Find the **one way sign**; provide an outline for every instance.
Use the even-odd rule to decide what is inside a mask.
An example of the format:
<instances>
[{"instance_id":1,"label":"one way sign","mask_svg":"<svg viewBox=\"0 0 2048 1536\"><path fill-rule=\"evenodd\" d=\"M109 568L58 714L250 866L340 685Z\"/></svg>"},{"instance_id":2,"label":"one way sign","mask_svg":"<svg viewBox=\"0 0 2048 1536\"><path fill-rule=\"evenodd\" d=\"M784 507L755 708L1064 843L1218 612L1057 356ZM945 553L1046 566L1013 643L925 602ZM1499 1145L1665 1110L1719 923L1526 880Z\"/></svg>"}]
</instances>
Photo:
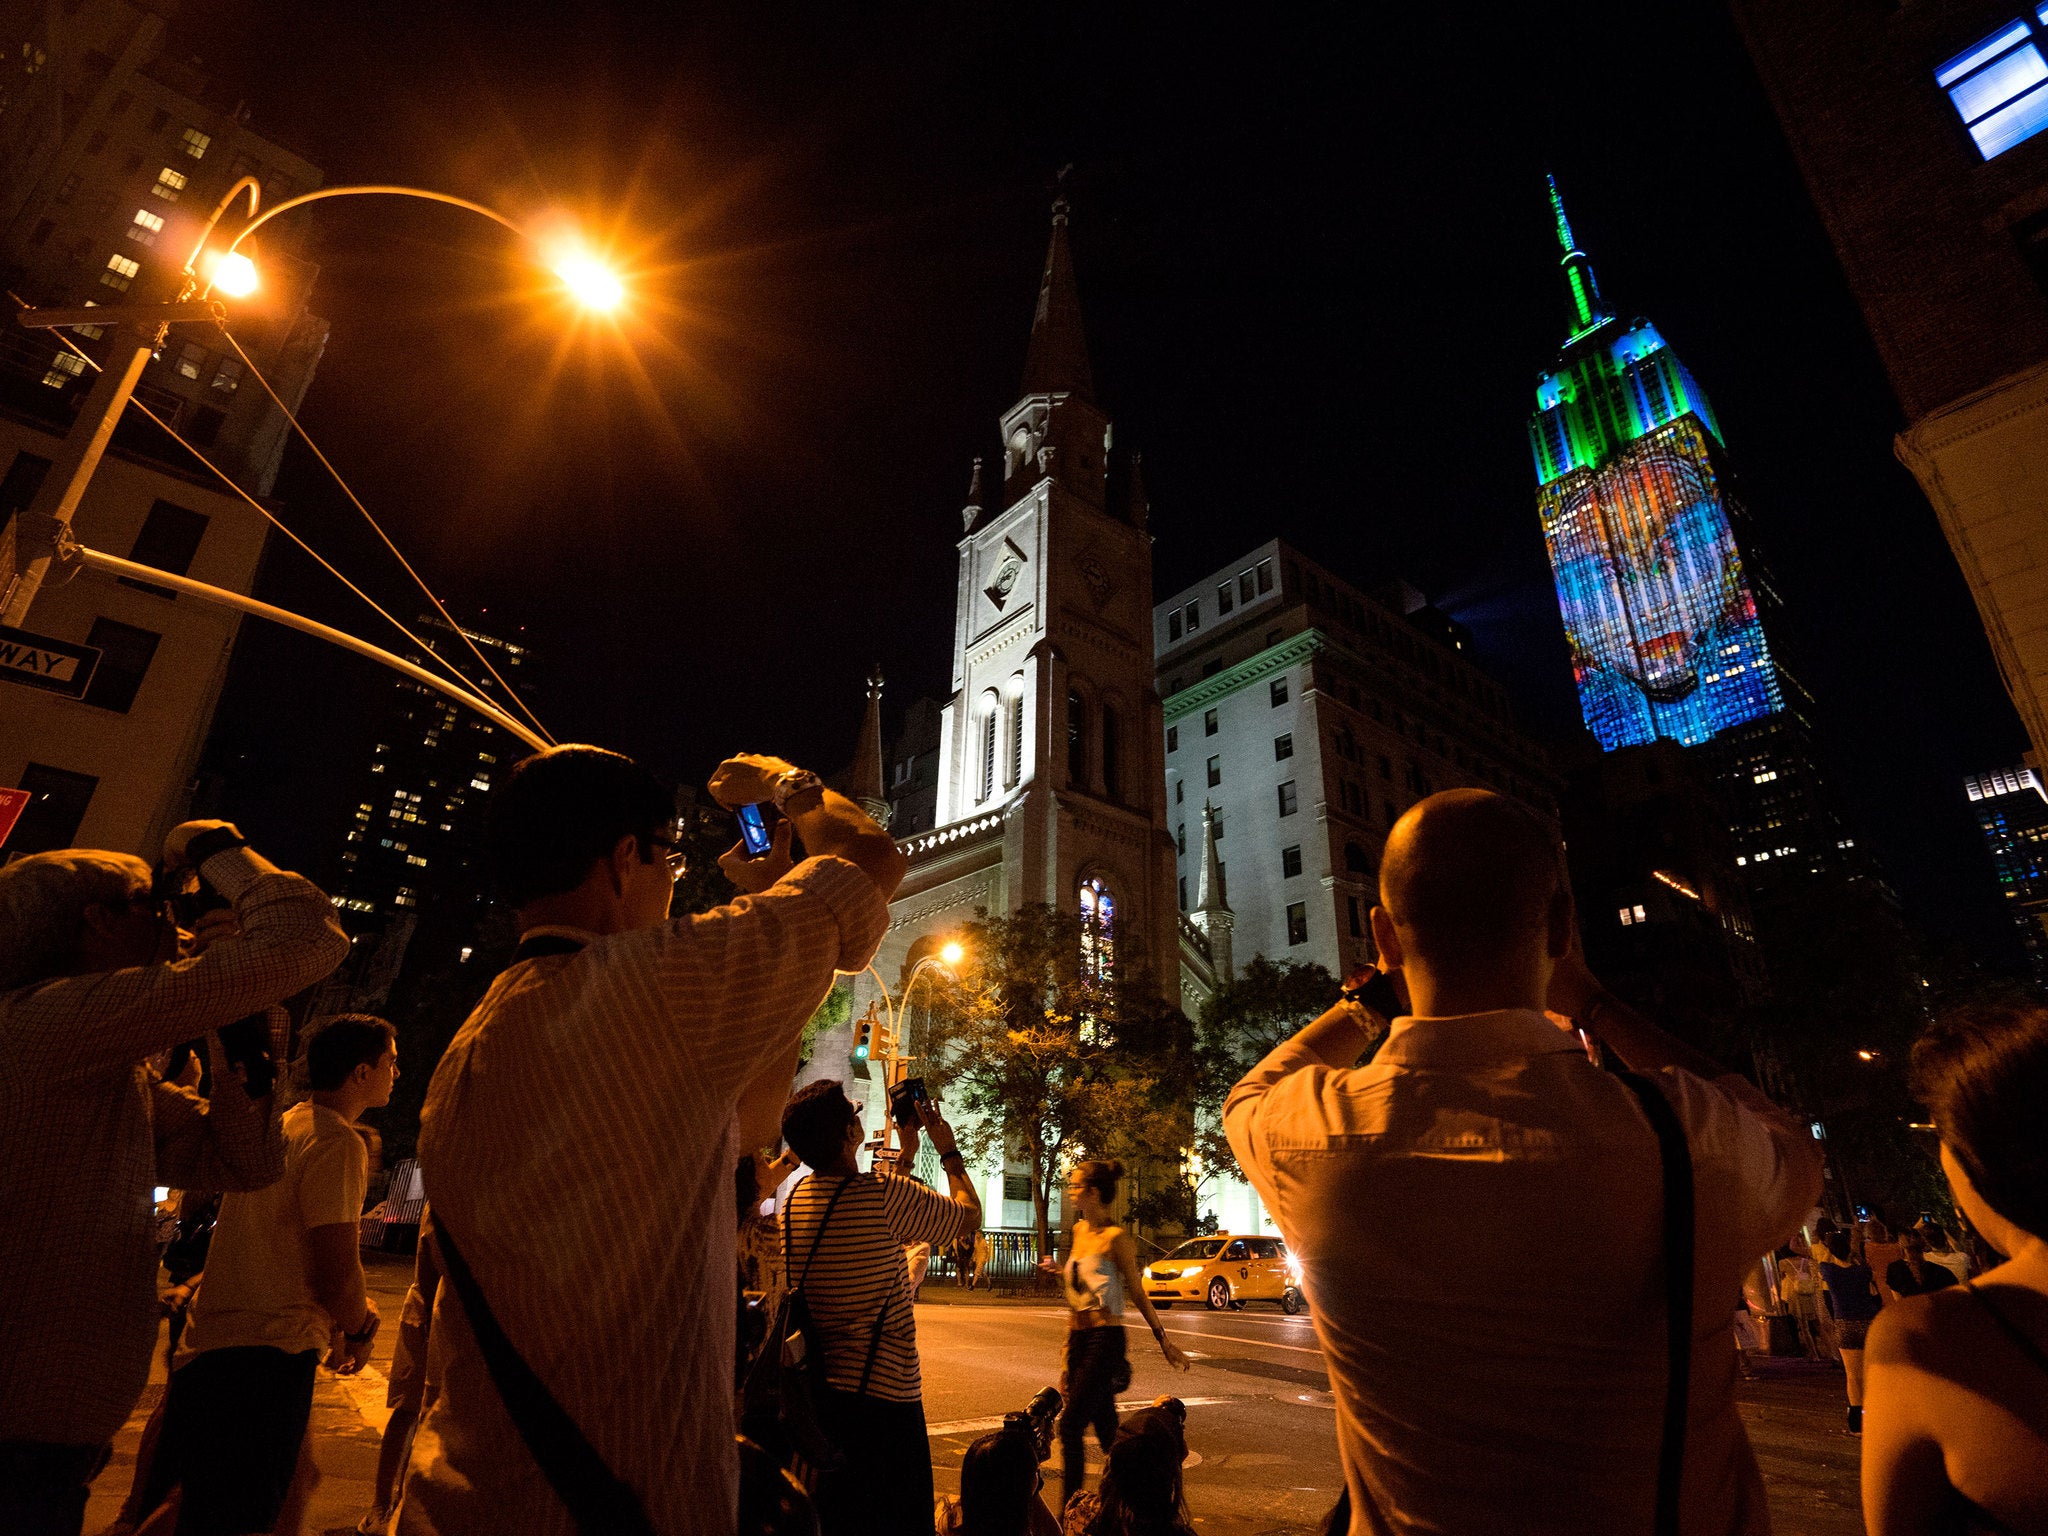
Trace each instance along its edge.
<instances>
[{"instance_id":1,"label":"one way sign","mask_svg":"<svg viewBox=\"0 0 2048 1536\"><path fill-rule=\"evenodd\" d=\"M98 649L0 625L0 679L82 698L102 653Z\"/></svg>"}]
</instances>

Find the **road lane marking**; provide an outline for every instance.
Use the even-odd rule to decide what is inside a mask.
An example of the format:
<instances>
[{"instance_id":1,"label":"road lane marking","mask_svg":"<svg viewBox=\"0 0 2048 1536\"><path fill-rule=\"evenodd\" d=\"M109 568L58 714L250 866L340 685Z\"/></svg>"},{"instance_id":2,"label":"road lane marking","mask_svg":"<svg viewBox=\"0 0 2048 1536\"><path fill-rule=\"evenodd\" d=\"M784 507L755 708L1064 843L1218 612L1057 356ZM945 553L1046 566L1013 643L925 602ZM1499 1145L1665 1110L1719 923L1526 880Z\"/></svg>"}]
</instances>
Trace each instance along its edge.
<instances>
[{"instance_id":1,"label":"road lane marking","mask_svg":"<svg viewBox=\"0 0 2048 1536\"><path fill-rule=\"evenodd\" d=\"M1324 1352L1319 1349L1279 1343L1240 1336L1169 1328L1162 1331L1214 1342L1225 1339L1255 1348L1276 1349L1320 1355Z\"/></svg>"},{"instance_id":2,"label":"road lane marking","mask_svg":"<svg viewBox=\"0 0 2048 1536\"><path fill-rule=\"evenodd\" d=\"M928 1437L940 1437L957 1434L978 1434L1001 1428L1007 1416L997 1416L944 1422L927 1426ZM1184 1405L1191 1408L1229 1403L1236 1399L1224 1397L1198 1397L1179 1399ZM1129 1413L1156 1406L1152 1399L1132 1399L1116 1404L1120 1412Z\"/></svg>"}]
</instances>

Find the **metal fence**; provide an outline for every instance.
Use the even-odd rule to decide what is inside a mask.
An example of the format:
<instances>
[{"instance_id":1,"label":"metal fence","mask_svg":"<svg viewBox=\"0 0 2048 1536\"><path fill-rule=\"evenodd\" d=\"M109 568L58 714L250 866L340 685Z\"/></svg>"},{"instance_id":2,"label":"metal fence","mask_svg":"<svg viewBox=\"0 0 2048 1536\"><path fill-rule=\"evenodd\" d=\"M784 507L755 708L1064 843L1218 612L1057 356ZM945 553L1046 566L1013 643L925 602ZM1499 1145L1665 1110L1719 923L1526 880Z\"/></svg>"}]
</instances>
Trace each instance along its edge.
<instances>
[{"instance_id":1,"label":"metal fence","mask_svg":"<svg viewBox=\"0 0 2048 1536\"><path fill-rule=\"evenodd\" d=\"M983 1287L1010 1292L1030 1292L1053 1289L1057 1279L1037 1269L1039 1254L1036 1231L1029 1229L983 1229L990 1250L980 1278ZM969 1250L963 1249L934 1254L927 1281L965 1285Z\"/></svg>"}]
</instances>

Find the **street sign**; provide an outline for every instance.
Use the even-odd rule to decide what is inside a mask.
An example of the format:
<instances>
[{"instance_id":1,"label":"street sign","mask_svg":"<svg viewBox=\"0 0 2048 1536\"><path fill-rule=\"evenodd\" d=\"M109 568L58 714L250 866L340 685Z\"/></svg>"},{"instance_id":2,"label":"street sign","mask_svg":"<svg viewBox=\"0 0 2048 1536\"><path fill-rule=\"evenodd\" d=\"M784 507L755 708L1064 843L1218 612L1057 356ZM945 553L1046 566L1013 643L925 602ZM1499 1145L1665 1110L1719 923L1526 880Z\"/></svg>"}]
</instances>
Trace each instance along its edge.
<instances>
[{"instance_id":1,"label":"street sign","mask_svg":"<svg viewBox=\"0 0 2048 1536\"><path fill-rule=\"evenodd\" d=\"M75 697L83 696L102 654L99 649L0 625L0 679Z\"/></svg>"},{"instance_id":2,"label":"street sign","mask_svg":"<svg viewBox=\"0 0 2048 1536\"><path fill-rule=\"evenodd\" d=\"M33 798L29 790L0 787L0 846L4 846L16 823Z\"/></svg>"}]
</instances>

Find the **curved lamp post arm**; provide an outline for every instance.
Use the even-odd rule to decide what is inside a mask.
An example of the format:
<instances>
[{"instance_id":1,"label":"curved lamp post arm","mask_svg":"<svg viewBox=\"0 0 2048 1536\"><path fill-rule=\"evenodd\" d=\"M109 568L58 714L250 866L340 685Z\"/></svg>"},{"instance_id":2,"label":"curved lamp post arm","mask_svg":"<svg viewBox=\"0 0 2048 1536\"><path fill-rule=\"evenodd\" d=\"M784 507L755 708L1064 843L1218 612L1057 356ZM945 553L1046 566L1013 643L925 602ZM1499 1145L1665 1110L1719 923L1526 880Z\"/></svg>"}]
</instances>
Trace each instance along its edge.
<instances>
[{"instance_id":1,"label":"curved lamp post arm","mask_svg":"<svg viewBox=\"0 0 2048 1536\"><path fill-rule=\"evenodd\" d=\"M242 192L247 191L252 228L261 220L257 218L260 201L260 184L255 177L245 175L236 181L221 198L208 221L182 270L187 280L183 297L188 296L196 278L196 265L220 220ZM210 282L206 287L209 294L212 286Z\"/></svg>"},{"instance_id":2,"label":"curved lamp post arm","mask_svg":"<svg viewBox=\"0 0 2048 1536\"><path fill-rule=\"evenodd\" d=\"M510 219L485 205L449 194L401 185L366 184L321 188L295 196L254 217L235 237L223 254L234 254L244 240L269 221L286 212L317 201L346 196L399 196L452 205L484 216L524 239L530 239L527 231ZM252 191L252 214L254 210L254 195Z\"/></svg>"}]
</instances>

